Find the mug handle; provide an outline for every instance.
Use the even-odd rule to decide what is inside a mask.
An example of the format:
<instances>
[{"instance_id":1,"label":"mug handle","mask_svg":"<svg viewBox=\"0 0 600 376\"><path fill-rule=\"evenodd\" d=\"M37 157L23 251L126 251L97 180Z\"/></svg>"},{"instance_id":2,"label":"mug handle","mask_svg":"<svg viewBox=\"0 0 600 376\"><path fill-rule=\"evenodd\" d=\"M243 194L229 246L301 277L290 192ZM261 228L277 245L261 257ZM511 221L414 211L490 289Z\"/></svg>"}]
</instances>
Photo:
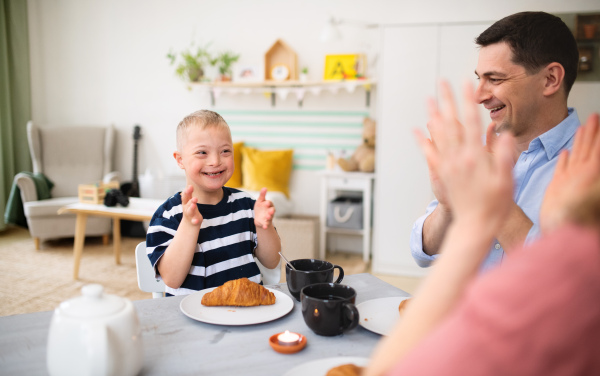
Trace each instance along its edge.
<instances>
[{"instance_id":1,"label":"mug handle","mask_svg":"<svg viewBox=\"0 0 600 376\"><path fill-rule=\"evenodd\" d=\"M344 274L343 268L337 265L333 265L334 269L338 268L339 274L337 280L333 282L338 284L343 280Z\"/></svg>"},{"instance_id":2,"label":"mug handle","mask_svg":"<svg viewBox=\"0 0 600 376\"><path fill-rule=\"evenodd\" d=\"M358 310L354 304L350 303L344 303L343 309L347 318L350 320L350 325L343 330L349 330L353 329L358 325L359 321L359 314Z\"/></svg>"}]
</instances>

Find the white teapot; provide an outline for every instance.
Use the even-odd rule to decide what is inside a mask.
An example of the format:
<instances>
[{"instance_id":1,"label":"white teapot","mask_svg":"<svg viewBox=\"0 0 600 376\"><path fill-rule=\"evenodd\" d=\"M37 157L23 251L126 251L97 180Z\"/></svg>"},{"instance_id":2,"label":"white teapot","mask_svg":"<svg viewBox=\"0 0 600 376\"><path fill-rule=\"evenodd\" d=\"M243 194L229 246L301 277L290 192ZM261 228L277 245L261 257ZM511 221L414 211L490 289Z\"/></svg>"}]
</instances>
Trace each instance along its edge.
<instances>
[{"instance_id":1,"label":"white teapot","mask_svg":"<svg viewBox=\"0 0 600 376\"><path fill-rule=\"evenodd\" d=\"M97 283L82 287L82 296L62 302L55 311L50 326L47 351L47 365L51 376L63 375L136 375L141 371L143 357L140 326L136 312L131 302L127 299L103 293L103 287Z\"/></svg>"}]
</instances>

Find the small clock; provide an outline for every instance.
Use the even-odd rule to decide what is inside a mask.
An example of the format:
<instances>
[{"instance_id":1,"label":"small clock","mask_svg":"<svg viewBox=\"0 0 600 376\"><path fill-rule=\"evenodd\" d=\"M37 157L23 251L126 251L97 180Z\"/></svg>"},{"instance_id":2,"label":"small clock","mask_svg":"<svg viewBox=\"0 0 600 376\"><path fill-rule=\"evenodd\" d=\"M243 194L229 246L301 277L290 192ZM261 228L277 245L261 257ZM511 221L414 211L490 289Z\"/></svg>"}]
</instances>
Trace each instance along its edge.
<instances>
[{"instance_id":1,"label":"small clock","mask_svg":"<svg viewBox=\"0 0 600 376\"><path fill-rule=\"evenodd\" d=\"M289 68L286 65L282 64L277 64L272 68L271 72L271 76L273 80L279 81L283 81L287 79L288 79L290 72Z\"/></svg>"}]
</instances>

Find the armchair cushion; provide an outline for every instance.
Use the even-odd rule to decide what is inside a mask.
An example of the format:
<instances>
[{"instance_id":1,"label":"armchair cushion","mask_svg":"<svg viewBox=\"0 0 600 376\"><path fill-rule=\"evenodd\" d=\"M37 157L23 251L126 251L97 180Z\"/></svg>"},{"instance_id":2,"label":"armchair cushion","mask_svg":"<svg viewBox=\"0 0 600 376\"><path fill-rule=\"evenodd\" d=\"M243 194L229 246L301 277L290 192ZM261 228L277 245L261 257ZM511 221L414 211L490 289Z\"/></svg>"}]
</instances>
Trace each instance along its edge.
<instances>
[{"instance_id":1,"label":"armchair cushion","mask_svg":"<svg viewBox=\"0 0 600 376\"><path fill-rule=\"evenodd\" d=\"M32 201L24 203L24 212L26 216L31 219L37 217L52 216L56 216L59 209L67 205L72 204L79 202L78 197L61 197L57 198L53 198L42 200Z\"/></svg>"}]
</instances>

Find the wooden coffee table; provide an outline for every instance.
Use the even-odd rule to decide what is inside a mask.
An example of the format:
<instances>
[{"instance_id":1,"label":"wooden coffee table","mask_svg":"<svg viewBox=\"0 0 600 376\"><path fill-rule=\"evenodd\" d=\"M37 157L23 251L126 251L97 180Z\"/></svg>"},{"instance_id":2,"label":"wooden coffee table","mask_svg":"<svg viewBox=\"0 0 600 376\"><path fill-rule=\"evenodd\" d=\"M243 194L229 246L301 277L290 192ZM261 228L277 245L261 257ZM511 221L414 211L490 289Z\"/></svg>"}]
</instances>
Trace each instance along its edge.
<instances>
[{"instance_id":1,"label":"wooden coffee table","mask_svg":"<svg viewBox=\"0 0 600 376\"><path fill-rule=\"evenodd\" d=\"M85 239L85 232L87 217L94 216L109 217L113 219L113 243L115 259L116 264L120 264L121 242L121 231L120 220L145 221L149 221L158 207L164 202L161 200L138 198L130 198L128 207L117 206L115 207L108 207L102 204L92 204L76 203L65 206L58 210L58 214L71 213L76 213L76 224L74 242L74 280L78 279L79 267Z\"/></svg>"}]
</instances>

